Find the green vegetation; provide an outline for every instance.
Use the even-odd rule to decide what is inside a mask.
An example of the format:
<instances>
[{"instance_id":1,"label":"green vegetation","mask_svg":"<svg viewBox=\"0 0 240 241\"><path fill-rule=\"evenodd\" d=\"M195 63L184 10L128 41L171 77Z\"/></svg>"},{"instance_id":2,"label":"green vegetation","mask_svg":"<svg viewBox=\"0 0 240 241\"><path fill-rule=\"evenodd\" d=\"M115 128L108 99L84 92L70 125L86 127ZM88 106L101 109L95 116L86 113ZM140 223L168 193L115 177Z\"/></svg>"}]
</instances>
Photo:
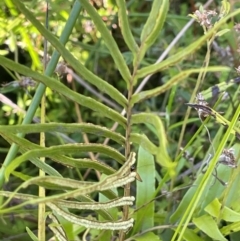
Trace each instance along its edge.
<instances>
[{"instance_id":1,"label":"green vegetation","mask_svg":"<svg viewBox=\"0 0 240 241\"><path fill-rule=\"evenodd\" d=\"M239 100L239 79L237 75L240 70L236 63L239 58L240 30L238 22L240 11L236 2L235 6L224 0L221 5L207 8L201 6L193 13L186 3L181 3L177 6L167 0L139 1L98 1L80 0L72 1L54 0L50 2L49 17L45 20L47 5L45 1L4 0L0 4L0 73L2 85L0 91L2 105L0 126L2 163L0 171L0 240L69 240L126 241L161 240L165 241L196 240L239 240L240 225L239 194L240 177L238 163L240 153Z\"/></svg>"}]
</instances>

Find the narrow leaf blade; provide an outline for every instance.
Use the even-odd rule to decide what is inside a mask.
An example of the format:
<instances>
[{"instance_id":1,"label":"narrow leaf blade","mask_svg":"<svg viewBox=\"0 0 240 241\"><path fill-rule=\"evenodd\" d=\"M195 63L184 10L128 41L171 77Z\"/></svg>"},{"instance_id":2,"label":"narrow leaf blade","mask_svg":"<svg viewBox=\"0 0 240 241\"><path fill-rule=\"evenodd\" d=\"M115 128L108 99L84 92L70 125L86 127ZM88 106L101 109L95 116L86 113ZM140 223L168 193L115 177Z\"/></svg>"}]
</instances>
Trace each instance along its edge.
<instances>
[{"instance_id":1,"label":"narrow leaf blade","mask_svg":"<svg viewBox=\"0 0 240 241\"><path fill-rule=\"evenodd\" d=\"M140 146L139 149L138 154L137 169L137 173L141 176L142 182L137 182L137 187L136 206L137 208L141 208L137 211L137 216L135 222L135 232L136 232L154 227L154 202L150 202L154 196L155 190L155 168L154 159L153 155L152 155ZM145 206L143 205L148 204Z\"/></svg>"}]
</instances>

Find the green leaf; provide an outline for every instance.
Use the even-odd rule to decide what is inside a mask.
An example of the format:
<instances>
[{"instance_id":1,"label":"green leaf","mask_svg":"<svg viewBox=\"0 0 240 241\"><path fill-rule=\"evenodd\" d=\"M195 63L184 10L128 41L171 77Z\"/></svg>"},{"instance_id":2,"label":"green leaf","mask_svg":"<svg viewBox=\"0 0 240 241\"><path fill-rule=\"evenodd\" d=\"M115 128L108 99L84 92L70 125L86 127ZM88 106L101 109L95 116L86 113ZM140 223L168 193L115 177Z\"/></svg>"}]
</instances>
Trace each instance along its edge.
<instances>
[{"instance_id":1,"label":"green leaf","mask_svg":"<svg viewBox=\"0 0 240 241\"><path fill-rule=\"evenodd\" d=\"M79 0L87 12L90 16L96 26L98 31L101 33L101 37L102 37L112 56L117 67L123 78L127 84L129 86L131 78L130 72L119 49L116 42L110 32L107 28L102 19L94 8L90 3L89 0Z\"/></svg>"},{"instance_id":2,"label":"green leaf","mask_svg":"<svg viewBox=\"0 0 240 241\"><path fill-rule=\"evenodd\" d=\"M239 222L240 220L240 213L233 210L225 206L223 208L222 205L219 201L218 199L214 199L204 210L212 216L216 218L221 218L221 220L224 220L228 222Z\"/></svg>"},{"instance_id":3,"label":"green leaf","mask_svg":"<svg viewBox=\"0 0 240 241\"><path fill-rule=\"evenodd\" d=\"M216 37L219 37L229 32L231 30L229 29L224 29L222 30L218 32L217 31Z\"/></svg>"},{"instance_id":4,"label":"green leaf","mask_svg":"<svg viewBox=\"0 0 240 241\"><path fill-rule=\"evenodd\" d=\"M108 174L112 174L116 171L115 170L106 164L102 162L85 158L83 159L75 159L70 157L64 156L63 155L53 154L54 155L49 155L49 156L52 160L68 167L83 168L93 168L103 173ZM34 144L27 140L23 138L16 136L12 134L8 133L8 137L7 138L4 134L3 137L12 144L13 143L17 144L20 147L20 151L24 153L28 150L39 149L44 149L44 147ZM32 157L28 159L37 167L50 175L55 176L61 176L56 170L44 162L37 158L32 158Z\"/></svg>"},{"instance_id":5,"label":"green leaf","mask_svg":"<svg viewBox=\"0 0 240 241\"><path fill-rule=\"evenodd\" d=\"M207 213L216 218L217 217L219 217L220 212L221 208L221 204L217 198L216 198L204 209Z\"/></svg>"},{"instance_id":6,"label":"green leaf","mask_svg":"<svg viewBox=\"0 0 240 241\"><path fill-rule=\"evenodd\" d=\"M24 21L20 24L22 25L21 29L19 29L19 33L21 34L23 41L26 45L26 47L30 55L33 62L33 68L36 69L40 67L41 65L40 59L38 54L36 50L35 51L35 46L33 46L31 38L27 33L27 32L23 25L24 25L25 19L22 20Z\"/></svg>"},{"instance_id":7,"label":"green leaf","mask_svg":"<svg viewBox=\"0 0 240 241\"><path fill-rule=\"evenodd\" d=\"M48 227L52 232L55 239L61 241L65 241L73 239L75 237L73 233L74 227L73 227L74 225L70 222L69 222L60 216L58 214L58 220L55 215L52 214L52 212L48 212L48 217L51 221L51 222L48 226ZM56 211L55 213L57 213Z\"/></svg>"},{"instance_id":8,"label":"green leaf","mask_svg":"<svg viewBox=\"0 0 240 241\"><path fill-rule=\"evenodd\" d=\"M156 235L152 232L147 232L147 233L140 235L136 237L134 237L130 240L141 241L151 241L149 240L154 241L161 241L160 237Z\"/></svg>"},{"instance_id":9,"label":"green leaf","mask_svg":"<svg viewBox=\"0 0 240 241\"><path fill-rule=\"evenodd\" d=\"M170 219L171 223L176 223L184 214L196 191L196 189L195 185L200 183L200 181L196 181L198 182L194 182L193 186L189 189L182 199L180 203L175 211L171 216Z\"/></svg>"},{"instance_id":10,"label":"green leaf","mask_svg":"<svg viewBox=\"0 0 240 241\"><path fill-rule=\"evenodd\" d=\"M52 203L48 203L47 205L54 211L59 215L70 222L78 225L79 226L84 226L90 229L92 228L92 229L111 230L127 230L133 226L133 219L125 220L127 221L119 220L116 222L106 221L108 222L101 222L84 218L82 218L77 215L73 214L69 212L64 209L59 208L58 206Z\"/></svg>"},{"instance_id":11,"label":"green leaf","mask_svg":"<svg viewBox=\"0 0 240 241\"><path fill-rule=\"evenodd\" d=\"M190 54L194 52L198 49L204 44L205 44L208 39L212 37L213 33L214 35L218 29L222 27L223 23L225 23L227 20L240 13L240 9L238 9L230 14L226 17L222 19L210 30L202 37L195 41L187 47L183 49L175 54L174 54L165 60L159 63L154 64L147 67L145 67L137 71L137 75L136 78L142 78L146 76L162 70L167 68L177 63Z\"/></svg>"},{"instance_id":12,"label":"green leaf","mask_svg":"<svg viewBox=\"0 0 240 241\"><path fill-rule=\"evenodd\" d=\"M123 0L116 0L116 2L118 6L119 11L118 12L118 16L119 24L124 40L131 51L136 58L136 55L139 50L139 48L133 37L129 24L127 15L126 2Z\"/></svg>"},{"instance_id":13,"label":"green leaf","mask_svg":"<svg viewBox=\"0 0 240 241\"><path fill-rule=\"evenodd\" d=\"M98 136L102 136L113 140L122 145L125 144L125 137L104 127L97 125L96 125L89 123L66 124L64 123L49 123L45 124L36 124L16 125L8 126L4 125L0 125L0 133L6 133L6 134L10 132L15 134L18 133L27 134L31 133L50 132L71 133L89 133L94 134Z\"/></svg>"},{"instance_id":14,"label":"green leaf","mask_svg":"<svg viewBox=\"0 0 240 241\"><path fill-rule=\"evenodd\" d=\"M147 136L143 134L133 133L130 136L130 141L139 145L140 146L144 147L145 150L152 154L156 155L158 151L158 147L153 144L148 138Z\"/></svg>"},{"instance_id":15,"label":"green leaf","mask_svg":"<svg viewBox=\"0 0 240 241\"><path fill-rule=\"evenodd\" d=\"M12 175L19 178L24 181L29 180L31 177L32 176L26 175L25 174L21 172L14 171L13 170Z\"/></svg>"},{"instance_id":16,"label":"green leaf","mask_svg":"<svg viewBox=\"0 0 240 241\"><path fill-rule=\"evenodd\" d=\"M105 219L108 220L112 220L112 216L105 210L97 210L95 211ZM89 202L93 203L96 201L94 200L93 199L88 196L90 195L84 195L86 196L81 195L77 200L80 200L82 202ZM107 191L105 191L100 193L103 194L105 196L113 199L117 197L112 195L115 195L115 193Z\"/></svg>"},{"instance_id":17,"label":"green leaf","mask_svg":"<svg viewBox=\"0 0 240 241\"><path fill-rule=\"evenodd\" d=\"M224 193L225 205L232 208L233 210L240 211L239 204L239 192L235 192L237 191L240 185L240 179L239 170L238 168L231 172L230 179L228 180L228 184L226 193ZM240 155L240 143L236 143L230 148L234 150L234 153L235 157L239 157ZM240 158L238 158L237 165L238 167L240 164Z\"/></svg>"},{"instance_id":18,"label":"green leaf","mask_svg":"<svg viewBox=\"0 0 240 241\"><path fill-rule=\"evenodd\" d=\"M166 19L167 14L169 6L169 0L154 0L152 6L152 8L146 23L143 28L140 39L141 39L141 44L140 51L141 51L139 59L141 60L144 55L146 51L156 40L160 34L160 32Z\"/></svg>"},{"instance_id":19,"label":"green leaf","mask_svg":"<svg viewBox=\"0 0 240 241\"><path fill-rule=\"evenodd\" d=\"M95 191L95 189L89 188L89 190L86 189L91 186L92 186L97 183L91 182L77 181L73 179L60 177L52 176L46 176L44 177L39 177L30 179L25 182L24 186L25 188L29 186L34 184L38 186L44 187L45 189L58 190L75 190L80 187L84 189L85 191L84 190L85 195L90 193L91 192Z\"/></svg>"},{"instance_id":20,"label":"green leaf","mask_svg":"<svg viewBox=\"0 0 240 241\"><path fill-rule=\"evenodd\" d=\"M210 203L216 198L220 198L223 194L226 188L227 187L223 186L219 181L218 182L214 176L211 176L210 179L209 186L211 186L211 189L208 188L203 192L202 197L200 202L199 202L201 210L205 209L206 206ZM217 168L217 175L223 182L227 183L231 174L232 171L231 168L227 168L227 167L223 165L219 165Z\"/></svg>"},{"instance_id":21,"label":"green leaf","mask_svg":"<svg viewBox=\"0 0 240 241\"><path fill-rule=\"evenodd\" d=\"M81 195L81 196L74 198L78 201L73 201L59 200L61 199L55 200L55 203L61 206L68 208L71 207L72 209L74 205L73 204L75 203L77 209L81 209L79 206L86 204L88 204L95 205L93 204L97 202L88 196L90 195ZM15 196L14 197L14 198L19 199L23 201L29 201L26 203L21 202L21 206L18 206L18 209L19 208L27 204L36 204L34 203L30 202L39 198L39 196L32 195L28 194L20 193L16 193L4 191L0 191L0 196L11 197ZM112 220L112 216L105 210L98 209L94 211L96 212L100 215L107 220ZM109 196L114 199L116 199L116 194L114 197L109 191L106 191L102 192L105 196Z\"/></svg>"},{"instance_id":22,"label":"green leaf","mask_svg":"<svg viewBox=\"0 0 240 241\"><path fill-rule=\"evenodd\" d=\"M202 216L197 218L193 218L193 222L199 229L205 233L214 240L223 241L227 241L226 237L225 239L224 237L220 231L215 220L210 216L208 215L204 215Z\"/></svg>"},{"instance_id":23,"label":"green leaf","mask_svg":"<svg viewBox=\"0 0 240 241\"><path fill-rule=\"evenodd\" d=\"M39 157L44 157L58 155L71 155L78 154L84 152L99 152L110 157L119 162L122 163L125 161L125 157L113 148L100 144L66 144L64 145L52 146L48 148L42 148L31 150L16 158L9 165L6 169L5 174L7 180L12 171L16 169L20 164L29 159Z\"/></svg>"},{"instance_id":24,"label":"green leaf","mask_svg":"<svg viewBox=\"0 0 240 241\"><path fill-rule=\"evenodd\" d=\"M34 144L27 140L18 136L9 133L6 135L2 135L6 141L7 140L9 143L13 144L12 143L19 145L17 146L20 146L20 151L23 152L27 151L27 150L35 148L43 148L38 145ZM61 176L61 174L56 170L52 167L46 163L37 158L29 158L29 159L33 164L46 173L50 175L57 176ZM5 176L5 172L4 170L4 174Z\"/></svg>"},{"instance_id":25,"label":"green leaf","mask_svg":"<svg viewBox=\"0 0 240 241\"><path fill-rule=\"evenodd\" d=\"M150 202L154 196L155 190L155 168L154 157L140 146L139 149L138 153L137 168L137 172L140 176L142 180L142 182L137 181L136 209L140 209L137 211L134 228L134 233L148 229L152 228L154 225L154 202Z\"/></svg>"},{"instance_id":26,"label":"green leaf","mask_svg":"<svg viewBox=\"0 0 240 241\"><path fill-rule=\"evenodd\" d=\"M26 226L26 230L28 234L33 241L40 241L38 239L32 231L27 227Z\"/></svg>"},{"instance_id":27,"label":"green leaf","mask_svg":"<svg viewBox=\"0 0 240 241\"><path fill-rule=\"evenodd\" d=\"M185 231L183 236L184 240L189 241L194 241L192 240L197 241L204 241L206 240L201 238L197 235L196 231L195 231L191 229L187 228Z\"/></svg>"},{"instance_id":28,"label":"green leaf","mask_svg":"<svg viewBox=\"0 0 240 241\"><path fill-rule=\"evenodd\" d=\"M65 156L61 155L57 155L55 154L53 155L49 155L49 158L56 162L66 166L69 167L79 168L83 169L86 168L90 168L98 171L105 174L110 175L108 174L112 174L117 171L111 167L103 162L86 158L83 159L79 158L78 159Z\"/></svg>"},{"instance_id":29,"label":"green leaf","mask_svg":"<svg viewBox=\"0 0 240 241\"><path fill-rule=\"evenodd\" d=\"M211 189L208 188L204 189L200 196L202 196L201 197L196 207L201 213L204 209L205 211L206 205L207 205L212 202L215 198L222 196L223 193L226 187L221 184L214 176L211 176L208 185L211 186ZM184 214L186 210L193 198L196 194L197 188L200 184L203 179L204 174L203 174L200 169L197 178L194 182L192 186L187 192L182 199L180 203L170 219L172 223L174 223L178 221ZM231 169L229 167L226 171L226 167L222 165L219 165L217 169L218 176L222 178L227 181L230 173L231 173ZM215 206L215 211L216 213L217 206ZM210 164L213 161L211 160Z\"/></svg>"},{"instance_id":30,"label":"green leaf","mask_svg":"<svg viewBox=\"0 0 240 241\"><path fill-rule=\"evenodd\" d=\"M220 14L223 15L224 15L228 14L231 9L231 4L228 2L230 1L224 0L221 1L222 5L220 10Z\"/></svg>"},{"instance_id":31,"label":"green leaf","mask_svg":"<svg viewBox=\"0 0 240 241\"><path fill-rule=\"evenodd\" d=\"M39 198L22 203L13 207L3 209L2 207L6 206L14 195L16 193L22 188L25 188L35 183L47 181L52 183L55 185L61 185L61 179L65 183L66 187L69 185L66 181L66 179L56 177L48 176L38 177L34 177L28 180L23 183L16 189L5 203L1 206L0 213L8 213L29 203L34 204L42 202L47 202L49 206L49 202L59 199L64 199L72 197L76 197L80 195L85 195L92 192L97 191L102 191L102 193L108 193L107 197L108 196L115 197L115 193L113 196L111 189L125 185L130 182L134 180L136 176L135 172L129 172L129 170L136 160L135 157L135 153L131 152L129 157L119 170L115 173L109 176L105 179L95 183L87 183L85 182L83 187L79 186L74 180L70 182L72 184L76 183L77 189L59 194L42 198ZM122 223L132 226L133 220L132 218L127 221ZM127 227L125 225L121 227L124 229Z\"/></svg>"},{"instance_id":32,"label":"green leaf","mask_svg":"<svg viewBox=\"0 0 240 241\"><path fill-rule=\"evenodd\" d=\"M210 214L214 217L218 217L218 216L220 212L220 208L216 201L217 199L223 195L226 189L226 187L221 184L214 176L211 176L208 185L211 186L211 189L207 188L201 193L201 198L198 203L199 204L195 207L199 210L200 213L204 210ZM203 178L203 174L200 169L197 178L198 179L194 182L192 186L187 192L182 199L180 203L170 219L172 223L174 223L178 221L184 214L191 201L193 198L194 194L196 194L196 187L199 186ZM230 175L232 171L231 168L226 168L226 166L222 165L218 165L217 169L216 169L218 177L225 182L228 182ZM230 198L231 202L229 202L229 205L231 205L233 200L238 200L238 194L236 194L235 188L231 188L230 193L231 193L230 197L227 197L227 199ZM233 185L239 186L239 180L238 178L234 179L234 183ZM234 199L232 195L235 193L236 197ZM209 205L214 202L213 206ZM211 160L210 164L213 161Z\"/></svg>"},{"instance_id":33,"label":"green leaf","mask_svg":"<svg viewBox=\"0 0 240 241\"><path fill-rule=\"evenodd\" d=\"M240 220L240 213L233 210L225 206L223 208L223 212L221 218L226 221L229 222L239 222Z\"/></svg>"},{"instance_id":34,"label":"green leaf","mask_svg":"<svg viewBox=\"0 0 240 241\"><path fill-rule=\"evenodd\" d=\"M144 123L144 124L148 123L154 126L156 131L156 136L157 136L159 140L159 144L158 149L156 156L157 157L157 161L161 166L166 167L170 171L170 175L174 175L175 171L174 171L176 164L177 163L173 163L167 152L167 140L165 130L160 118L156 115L151 113L138 113L140 114L136 114L132 115L131 124L135 124Z\"/></svg>"},{"instance_id":35,"label":"green leaf","mask_svg":"<svg viewBox=\"0 0 240 241\"><path fill-rule=\"evenodd\" d=\"M5 67L12 70L22 74L22 75L31 77L36 81L40 82L44 84L53 90L54 90L79 104L87 107L95 111L102 113L107 117L125 126L126 124L126 119L117 112L109 107L102 104L92 98L82 95L73 91L68 88L63 84L59 82L54 79L31 70L31 69L25 66L18 64L13 61L7 59L7 58L0 56L0 64Z\"/></svg>"},{"instance_id":36,"label":"green leaf","mask_svg":"<svg viewBox=\"0 0 240 241\"><path fill-rule=\"evenodd\" d=\"M231 233L236 232L237 234L238 235L239 235L237 232L239 232L240 230L240 222L236 222L232 223L228 225L227 225L220 229L222 234L225 236L228 235L233 234ZM237 237L237 239L233 239L237 241L238 240L239 236L238 236Z\"/></svg>"}]
</instances>

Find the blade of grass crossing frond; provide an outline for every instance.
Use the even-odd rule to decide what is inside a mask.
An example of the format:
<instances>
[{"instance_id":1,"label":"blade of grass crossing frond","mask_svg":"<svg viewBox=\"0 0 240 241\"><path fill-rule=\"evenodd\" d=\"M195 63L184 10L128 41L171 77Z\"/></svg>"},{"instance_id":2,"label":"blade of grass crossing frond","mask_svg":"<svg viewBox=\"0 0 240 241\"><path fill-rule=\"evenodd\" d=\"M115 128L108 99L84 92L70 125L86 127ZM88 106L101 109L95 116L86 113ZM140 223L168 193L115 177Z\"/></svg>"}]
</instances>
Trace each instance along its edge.
<instances>
[{"instance_id":1,"label":"blade of grass crossing frond","mask_svg":"<svg viewBox=\"0 0 240 241\"><path fill-rule=\"evenodd\" d=\"M28 234L33 241L40 241L38 239L32 231L27 227L26 226L26 230Z\"/></svg>"},{"instance_id":2,"label":"blade of grass crossing frond","mask_svg":"<svg viewBox=\"0 0 240 241\"><path fill-rule=\"evenodd\" d=\"M39 240L46 240L46 219L45 215L46 211L46 204L41 202L38 206L38 236ZM41 100L41 108L40 106L41 114L40 121L43 125L46 121L46 93L44 93ZM47 54L48 47L47 49L48 42L44 37L44 48L43 69L45 72L46 68L48 59ZM45 26L47 30L48 28L49 22L48 24L49 19L48 18L49 14L48 9L49 11L49 4L48 0L45 1L46 7ZM46 139L45 132L40 132L40 146L44 148L46 145ZM46 195L46 191L44 187L40 186L38 186L38 194L40 198L44 198ZM45 177L46 173L41 169L39 169L39 177ZM40 162L41 160L44 164L45 162L45 157L40 157Z\"/></svg>"},{"instance_id":3,"label":"blade of grass crossing frond","mask_svg":"<svg viewBox=\"0 0 240 241\"><path fill-rule=\"evenodd\" d=\"M135 221L134 229L134 233L148 229L152 228L154 225L154 202L152 202L148 203L152 198L154 196L155 190L155 168L154 157L142 147L140 145L138 153L137 168L137 173L141 176L142 182L137 182L136 208L140 208L137 213ZM149 203L145 206L143 205Z\"/></svg>"},{"instance_id":4,"label":"blade of grass crossing frond","mask_svg":"<svg viewBox=\"0 0 240 241\"><path fill-rule=\"evenodd\" d=\"M38 239L41 240L45 240L46 238L46 222L45 217L46 207L45 203L40 203L38 206ZM42 97L41 102L40 113L41 111L40 118L40 123L43 124L45 123L46 109L46 94L44 93ZM46 69L47 59L47 41L48 40L44 39L44 60L43 58L44 64L44 70ZM44 198L46 195L46 190L44 186L42 186L38 185L38 193L39 197ZM44 132L40 132L40 144L41 148L46 146L45 139L45 134ZM46 2L46 14L45 27L49 26L48 25L47 20L48 22L48 2ZM39 177L43 177L47 174L41 169L39 169ZM45 157L40 157L40 162L41 160L44 164L45 162Z\"/></svg>"}]
</instances>

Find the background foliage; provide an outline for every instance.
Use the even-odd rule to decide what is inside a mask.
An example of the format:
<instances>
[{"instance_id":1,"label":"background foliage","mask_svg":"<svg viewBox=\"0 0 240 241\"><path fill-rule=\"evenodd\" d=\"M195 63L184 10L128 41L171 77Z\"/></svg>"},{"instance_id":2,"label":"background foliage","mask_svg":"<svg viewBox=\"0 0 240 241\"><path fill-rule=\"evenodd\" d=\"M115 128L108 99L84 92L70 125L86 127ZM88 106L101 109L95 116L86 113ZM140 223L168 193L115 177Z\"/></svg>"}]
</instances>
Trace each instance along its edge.
<instances>
[{"instance_id":1,"label":"background foliage","mask_svg":"<svg viewBox=\"0 0 240 241\"><path fill-rule=\"evenodd\" d=\"M56 211L46 219L46 240L61 233L63 240L169 240L238 240L239 213L238 170L219 165L216 176L230 184L224 186L211 175L224 148L233 148L237 159L239 152L239 145L231 133L238 119L239 95L236 85L229 89L229 98L214 105L213 97L209 105L230 121L228 130L212 119L202 122L194 109L188 116L186 103L195 101L196 92L203 91L214 85L235 77L239 59L237 34L233 29L234 23L238 22L238 2L231 5L231 15L217 21L213 28L204 33L202 26L195 22L185 32L181 31L191 19L188 15L199 9L193 2L179 1L157 1L51 1L49 12L49 32L38 23L45 23L46 5L45 1L28 1L6 0L0 2L0 60L1 100L2 104L0 124L1 144L1 160L10 160L2 166L0 173L2 191L0 237L4 240L37 240L39 226L37 202L48 201L47 212ZM117 188L110 186L103 190L105 175L117 175L118 179L122 176L121 167L132 151L137 153L136 170L144 182L131 183L131 194L137 201L129 208L101 208L97 212L82 206L84 202L105 202L127 194L128 188ZM113 222L122 219L134 218L134 226L128 232L91 229L73 222L74 217ZM43 76L44 36L50 43L48 47L49 63ZM46 124L37 124L42 117L39 102L45 91ZM70 207L70 202L61 206L70 213L61 216L56 208L66 197L68 201L77 201L75 208ZM210 153L214 156L205 174L198 170ZM38 199L38 185L46 188L46 198ZM46 133L45 147L39 145L39 132ZM32 77L38 84L31 86L21 76ZM220 10L221 2L215 2L208 8ZM17 157L12 154L17 145L10 147L13 142L20 147ZM39 177L39 169L43 169L49 177ZM225 29L231 30L216 37L218 32ZM126 118L120 114L124 108L126 112ZM180 147L187 149L184 157ZM40 159L42 155L46 157L45 163ZM96 184L97 188L91 190L90 186ZM181 37L171 45L176 36ZM107 137L111 139L103 145ZM134 95L135 90L142 91ZM58 62L59 55L55 50L62 56ZM63 227L64 233L58 224Z\"/></svg>"}]
</instances>

